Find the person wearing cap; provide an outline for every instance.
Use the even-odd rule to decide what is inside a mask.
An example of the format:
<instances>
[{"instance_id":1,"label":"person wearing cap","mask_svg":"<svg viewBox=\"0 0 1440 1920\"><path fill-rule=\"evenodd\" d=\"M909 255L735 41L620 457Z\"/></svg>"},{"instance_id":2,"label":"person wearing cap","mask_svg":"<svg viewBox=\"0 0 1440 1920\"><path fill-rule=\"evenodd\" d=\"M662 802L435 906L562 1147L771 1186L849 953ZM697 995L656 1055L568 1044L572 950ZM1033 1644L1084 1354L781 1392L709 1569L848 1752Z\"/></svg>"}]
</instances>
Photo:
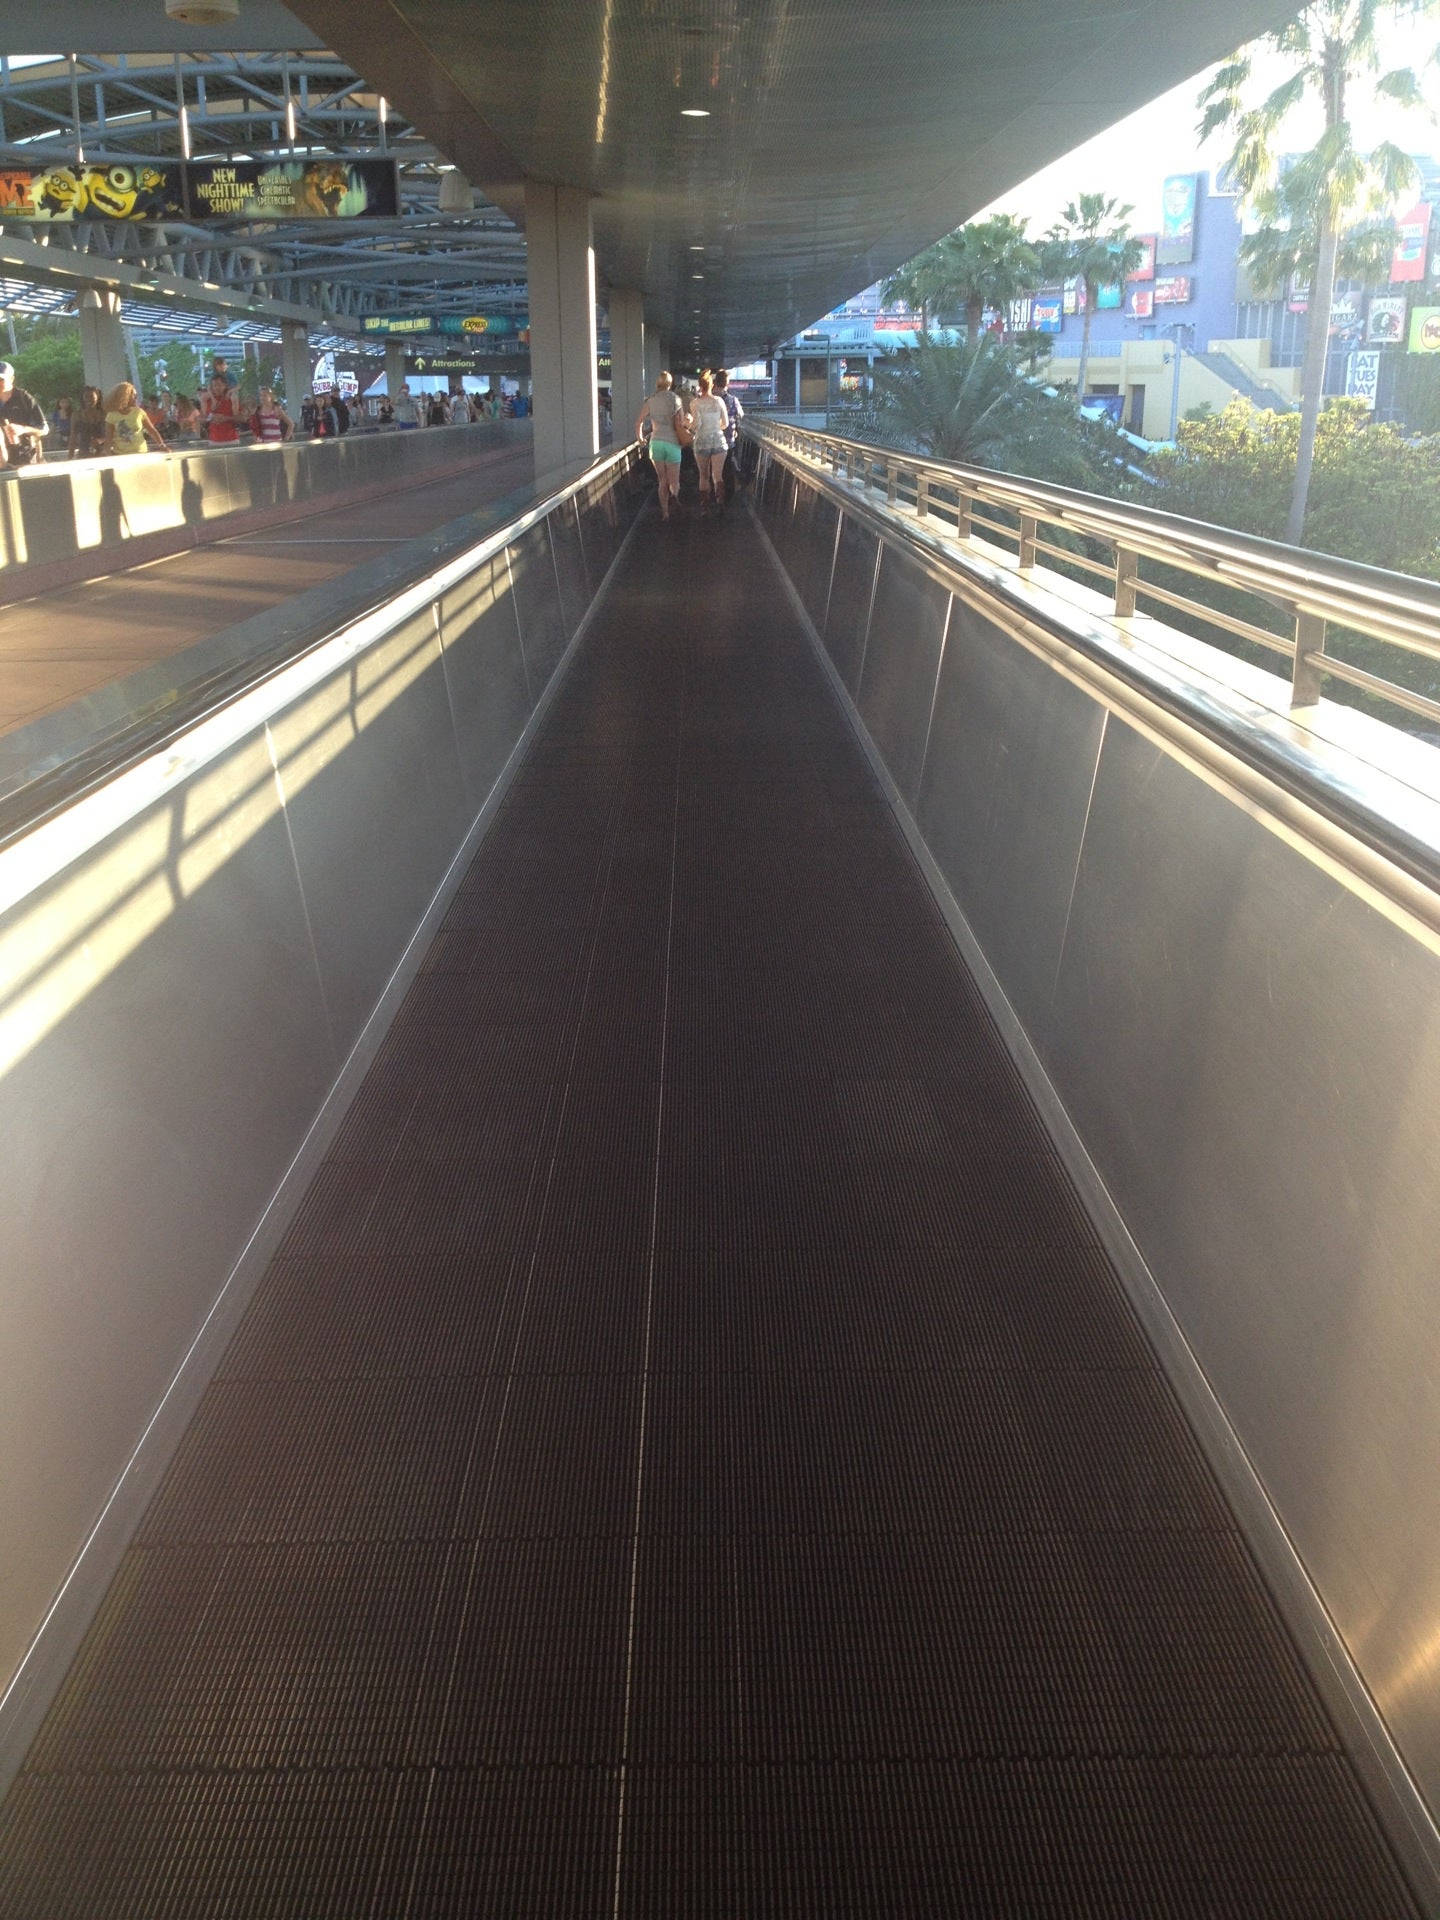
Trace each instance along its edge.
<instances>
[{"instance_id":1,"label":"person wearing cap","mask_svg":"<svg viewBox=\"0 0 1440 1920\"><path fill-rule=\"evenodd\" d=\"M40 403L26 390L16 385L13 365L0 361L0 468L23 467L42 457L42 441L50 429Z\"/></svg>"}]
</instances>

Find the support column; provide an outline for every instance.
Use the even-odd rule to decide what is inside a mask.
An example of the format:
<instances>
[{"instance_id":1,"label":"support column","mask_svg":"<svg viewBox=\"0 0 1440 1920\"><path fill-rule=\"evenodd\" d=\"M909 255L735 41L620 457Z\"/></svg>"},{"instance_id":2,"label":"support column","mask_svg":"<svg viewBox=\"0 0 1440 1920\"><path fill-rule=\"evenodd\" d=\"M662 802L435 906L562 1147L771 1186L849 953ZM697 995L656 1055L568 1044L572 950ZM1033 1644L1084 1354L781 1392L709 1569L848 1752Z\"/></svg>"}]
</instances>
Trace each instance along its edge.
<instances>
[{"instance_id":1,"label":"support column","mask_svg":"<svg viewBox=\"0 0 1440 1920\"><path fill-rule=\"evenodd\" d=\"M387 340L385 346L385 373L387 393L392 402L405 389L407 382L406 359L406 346L403 340Z\"/></svg>"},{"instance_id":2,"label":"support column","mask_svg":"<svg viewBox=\"0 0 1440 1920\"><path fill-rule=\"evenodd\" d=\"M308 330L302 322L281 321L281 360L287 410L298 423L300 405L311 390L311 364Z\"/></svg>"},{"instance_id":3,"label":"support column","mask_svg":"<svg viewBox=\"0 0 1440 1920\"><path fill-rule=\"evenodd\" d=\"M649 390L644 362L643 297L636 291L611 289L608 306L611 340L611 381L614 445L622 446L633 437L634 422Z\"/></svg>"},{"instance_id":4,"label":"support column","mask_svg":"<svg viewBox=\"0 0 1440 1920\"><path fill-rule=\"evenodd\" d=\"M526 181L525 202L531 366L535 398L534 457L536 475L541 476L571 462L593 458L599 451L595 269L590 196L581 190Z\"/></svg>"},{"instance_id":5,"label":"support column","mask_svg":"<svg viewBox=\"0 0 1440 1920\"><path fill-rule=\"evenodd\" d=\"M653 391L660 372L667 369L672 370L668 340L657 328L653 329L647 326L644 335L644 360L645 386L647 394Z\"/></svg>"},{"instance_id":6,"label":"support column","mask_svg":"<svg viewBox=\"0 0 1440 1920\"><path fill-rule=\"evenodd\" d=\"M84 381L106 395L118 384L131 379L130 364L125 333L120 318L121 305L118 293L113 288L87 288L82 295L79 311Z\"/></svg>"}]
</instances>

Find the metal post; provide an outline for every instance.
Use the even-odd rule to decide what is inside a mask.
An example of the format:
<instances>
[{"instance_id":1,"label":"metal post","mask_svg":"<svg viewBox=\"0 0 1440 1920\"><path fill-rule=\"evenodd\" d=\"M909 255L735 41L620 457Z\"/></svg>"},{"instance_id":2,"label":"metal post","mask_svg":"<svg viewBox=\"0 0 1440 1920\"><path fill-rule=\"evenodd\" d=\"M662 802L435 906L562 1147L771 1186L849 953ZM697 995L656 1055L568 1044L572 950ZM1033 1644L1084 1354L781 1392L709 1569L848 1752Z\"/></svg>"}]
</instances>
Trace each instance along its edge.
<instances>
[{"instance_id":1,"label":"metal post","mask_svg":"<svg viewBox=\"0 0 1440 1920\"><path fill-rule=\"evenodd\" d=\"M916 517L922 520L928 517L929 505L929 478L923 472L917 475L916 488Z\"/></svg>"},{"instance_id":2,"label":"metal post","mask_svg":"<svg viewBox=\"0 0 1440 1920\"><path fill-rule=\"evenodd\" d=\"M1021 571L1033 570L1036 563L1036 542L1038 531L1038 521L1036 516L1022 513L1020 517L1019 550L1019 566Z\"/></svg>"},{"instance_id":3,"label":"metal post","mask_svg":"<svg viewBox=\"0 0 1440 1920\"><path fill-rule=\"evenodd\" d=\"M1317 704L1321 696L1323 668L1317 661L1323 655L1326 635L1326 622L1323 616L1301 610L1295 616L1294 653L1291 705L1293 709Z\"/></svg>"},{"instance_id":4,"label":"metal post","mask_svg":"<svg viewBox=\"0 0 1440 1920\"><path fill-rule=\"evenodd\" d=\"M1138 556L1134 551L1117 546L1115 560L1115 615L1117 619L1129 619L1135 616L1137 609L1136 587L1138 579Z\"/></svg>"}]
</instances>

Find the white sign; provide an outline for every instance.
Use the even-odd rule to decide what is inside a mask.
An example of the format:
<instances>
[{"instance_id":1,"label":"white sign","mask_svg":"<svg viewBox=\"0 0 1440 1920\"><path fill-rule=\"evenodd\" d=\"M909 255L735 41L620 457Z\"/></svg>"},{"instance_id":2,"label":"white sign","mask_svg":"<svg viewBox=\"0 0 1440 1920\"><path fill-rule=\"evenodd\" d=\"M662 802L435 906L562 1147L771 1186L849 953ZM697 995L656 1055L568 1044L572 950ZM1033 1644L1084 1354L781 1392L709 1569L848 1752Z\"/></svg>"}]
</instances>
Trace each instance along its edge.
<instances>
[{"instance_id":1,"label":"white sign","mask_svg":"<svg viewBox=\"0 0 1440 1920\"><path fill-rule=\"evenodd\" d=\"M1346 392L1348 397L1358 399L1371 411L1376 407L1381 356L1378 351L1356 351L1349 354L1347 362Z\"/></svg>"},{"instance_id":2,"label":"white sign","mask_svg":"<svg viewBox=\"0 0 1440 1920\"><path fill-rule=\"evenodd\" d=\"M1366 345L1400 344L1404 342L1407 301L1404 296L1376 296L1371 297L1367 314Z\"/></svg>"}]
</instances>

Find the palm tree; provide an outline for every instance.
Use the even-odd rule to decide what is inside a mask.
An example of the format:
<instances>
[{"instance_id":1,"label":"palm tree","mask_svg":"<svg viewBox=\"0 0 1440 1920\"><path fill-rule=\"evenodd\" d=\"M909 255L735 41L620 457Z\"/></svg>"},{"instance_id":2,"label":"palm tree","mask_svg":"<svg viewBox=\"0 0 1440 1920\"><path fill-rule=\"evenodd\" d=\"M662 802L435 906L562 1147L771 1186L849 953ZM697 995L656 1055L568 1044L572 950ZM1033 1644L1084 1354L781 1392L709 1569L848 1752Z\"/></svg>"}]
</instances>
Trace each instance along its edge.
<instances>
[{"instance_id":1,"label":"palm tree","mask_svg":"<svg viewBox=\"0 0 1440 1920\"><path fill-rule=\"evenodd\" d=\"M947 244L951 236L947 236L923 251L885 279L880 290L885 302L902 301L920 314L922 336L927 334L930 308L939 306L947 296L950 267Z\"/></svg>"},{"instance_id":2,"label":"palm tree","mask_svg":"<svg viewBox=\"0 0 1440 1920\"><path fill-rule=\"evenodd\" d=\"M1292 280L1313 286L1318 266L1319 240L1314 205L1305 199L1302 184L1291 171L1273 188L1254 196L1254 210L1264 224L1242 239L1237 253L1257 294L1272 295L1282 292ZM1388 218L1368 218L1347 226L1338 235L1336 250L1336 277L1371 287L1385 284L1399 232L1395 220Z\"/></svg>"},{"instance_id":3,"label":"palm tree","mask_svg":"<svg viewBox=\"0 0 1440 1920\"><path fill-rule=\"evenodd\" d=\"M973 346L979 341L986 306L1004 310L1011 302L1032 291L1040 279L1040 253L1036 246L1025 238L1025 218L1003 214L964 226L940 245L947 250L946 293L965 309L968 339Z\"/></svg>"},{"instance_id":4,"label":"palm tree","mask_svg":"<svg viewBox=\"0 0 1440 1920\"><path fill-rule=\"evenodd\" d=\"M1083 405L1090 350L1091 327L1101 288L1123 283L1143 263L1144 244L1129 233L1128 216L1134 209L1100 193L1083 194L1066 206L1061 220L1051 229L1041 255L1045 271L1060 278L1079 278L1085 293L1080 361L1077 376L1077 405Z\"/></svg>"},{"instance_id":5,"label":"palm tree","mask_svg":"<svg viewBox=\"0 0 1440 1920\"><path fill-rule=\"evenodd\" d=\"M1366 154L1356 147L1348 114L1350 90L1360 82L1401 110L1421 105L1420 85L1412 67L1382 71L1377 28L1382 16L1412 20L1435 15L1440 0L1312 0L1291 23L1262 36L1253 46L1282 54L1293 62L1293 72L1254 106L1246 105L1254 72L1251 51L1243 50L1224 63L1199 97L1201 138L1226 128L1235 135L1230 170L1252 208L1281 193L1280 139L1293 111L1309 98L1320 101L1324 129L1314 145L1291 162L1282 189L1291 208L1308 207L1315 235L1315 262L1301 380L1301 415L1297 462L1285 537L1294 546L1302 541L1328 344L1328 318L1333 300L1342 231L1358 212L1377 211L1414 187L1418 175L1413 162L1397 145L1384 141Z\"/></svg>"},{"instance_id":6,"label":"palm tree","mask_svg":"<svg viewBox=\"0 0 1440 1920\"><path fill-rule=\"evenodd\" d=\"M1098 470L1074 411L1022 375L1014 351L984 334L974 344L946 345L921 339L913 353L897 354L875 371L875 432L881 439L942 458L985 467L1030 473L1035 477L1084 487L1095 485Z\"/></svg>"}]
</instances>

